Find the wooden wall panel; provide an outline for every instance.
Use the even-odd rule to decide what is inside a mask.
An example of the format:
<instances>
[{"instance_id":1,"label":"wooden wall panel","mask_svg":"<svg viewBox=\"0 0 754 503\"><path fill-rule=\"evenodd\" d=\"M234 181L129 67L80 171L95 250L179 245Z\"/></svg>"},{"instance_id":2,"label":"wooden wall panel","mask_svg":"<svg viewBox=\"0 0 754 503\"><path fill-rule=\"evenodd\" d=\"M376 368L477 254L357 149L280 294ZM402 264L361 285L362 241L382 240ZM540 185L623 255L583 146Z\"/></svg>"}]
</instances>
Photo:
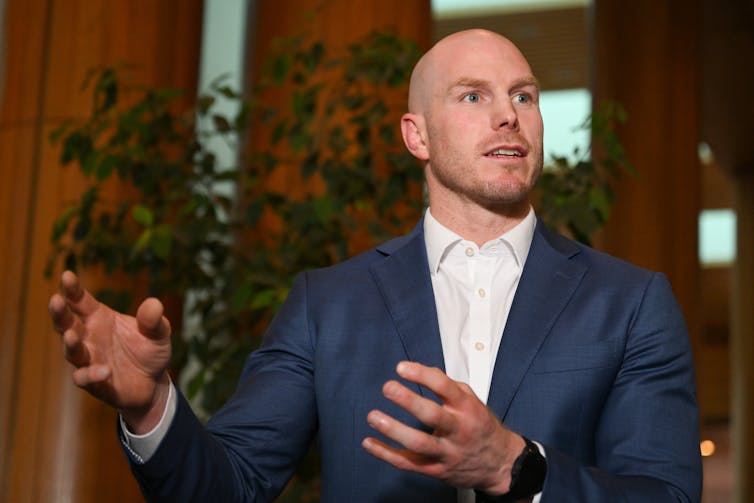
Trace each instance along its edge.
<instances>
[{"instance_id":1,"label":"wooden wall panel","mask_svg":"<svg viewBox=\"0 0 754 503\"><path fill-rule=\"evenodd\" d=\"M39 102L45 22L45 6L43 2L6 2L2 35L3 82L0 88L4 93L0 98L0 233L5 241L0 248L0 282L4 287L5 294L0 309L0 445L0 498L7 493L17 418L14 412L18 389L16 385L19 368L19 356L23 350L22 332L26 285L24 273L28 266L27 256L24 252L29 238L29 222L31 210L31 187L34 176L36 134L40 106ZM17 50L9 50L12 43ZM25 19L29 24L18 22ZM22 40L24 44L13 43Z\"/></svg>"},{"instance_id":2,"label":"wooden wall panel","mask_svg":"<svg viewBox=\"0 0 754 503\"><path fill-rule=\"evenodd\" d=\"M754 376L754 311L752 307L754 296L754 142L750 139L754 125L754 67L751 63L754 59L754 2L750 0L702 0L703 7L702 84L702 108L705 119L702 125L702 137L711 147L716 162L727 174L733 196L731 204L737 215L737 259L731 270L729 359L721 365L730 376L730 433L732 476L734 486L730 500L735 503L754 501ZM721 205L731 201L722 200Z\"/></svg>"},{"instance_id":3,"label":"wooden wall panel","mask_svg":"<svg viewBox=\"0 0 754 503\"><path fill-rule=\"evenodd\" d=\"M101 501L140 501L114 435L115 414L74 387L70 381L70 368L63 360L60 344L50 327L45 308L57 281L45 281L42 272L49 250L49 233L53 220L67 202L81 193L85 184L73 168L59 168L56 151L46 137L62 119L87 115L91 99L79 87L89 69L96 65L131 63L136 82L195 89L202 0L6 0L5 63L0 129L0 232L14 244L0 250L0 278L11 292L0 308L0 341L3 345L0 394L0 499L16 502ZM429 0L413 2L339 1L330 2L311 22L328 43L342 45L376 27L398 24L398 32L413 37L426 46L430 35ZM269 38L256 38L257 42L301 28L301 13L321 2L288 2L282 10L279 2L259 2L264 23L260 25ZM86 278L90 286L96 287L97 278Z\"/></svg>"},{"instance_id":4,"label":"wooden wall panel","mask_svg":"<svg viewBox=\"0 0 754 503\"><path fill-rule=\"evenodd\" d=\"M616 205L602 235L601 246L606 251L635 263L667 274L687 319L693 344L698 347L699 332L698 301L699 273L697 237L701 171L697 151L699 139L699 77L698 40L699 2L657 2L646 0L631 3L595 0L594 7L594 98L596 107L605 100L617 101L625 107L629 121L620 130L620 137L638 173L636 177L624 176L618 185Z\"/></svg>"},{"instance_id":5,"label":"wooden wall panel","mask_svg":"<svg viewBox=\"0 0 754 503\"><path fill-rule=\"evenodd\" d=\"M409 2L398 0L287 0L282 9L280 2L275 0L259 0L249 14L249 24L256 27L248 33L244 78L248 84L257 81L268 55L275 52L275 41L279 38L306 35L310 41L320 41L325 45L327 57L333 57L344 54L348 45L363 38L372 31L390 32L414 41L423 50L429 49L431 41L431 9L429 0L413 0ZM268 183L276 189L295 195L321 191L324 185L316 176L303 181L296 163L278 166ZM397 90L382 94L391 107L389 120L393 120L397 134L400 127L400 117L407 107L407 96L404 90ZM268 124L254 123L247 138L249 146L261 149L268 147L269 133ZM265 94L265 101L285 104L290 102L291 88L285 84ZM268 226L278 225L270 220L245 231L244 239L255 240L255 232L264 233ZM374 246L370 239L361 239L357 235L350 243L352 253ZM336 77L331 75L316 76L325 86ZM401 143L396 148L404 149Z\"/></svg>"},{"instance_id":6,"label":"wooden wall panel","mask_svg":"<svg viewBox=\"0 0 754 503\"><path fill-rule=\"evenodd\" d=\"M536 9L520 12L494 12L482 15L441 18L435 22L434 38L437 40L451 33L472 27L485 28L506 36L516 44L526 57L542 88L546 90L585 88L590 86L590 67L588 58L590 23L587 8L580 6L572 7Z\"/></svg>"},{"instance_id":7,"label":"wooden wall panel","mask_svg":"<svg viewBox=\"0 0 754 503\"><path fill-rule=\"evenodd\" d=\"M1 247L0 278L12 293L0 309L0 341L3 345L0 426L0 497L14 502L103 501L138 501L140 497L116 441L114 413L71 385L69 366L63 361L61 345L51 329L46 312L47 300L57 281L45 281L42 273L49 249L49 234L53 220L68 201L79 195L85 186L74 168L59 168L56 149L49 144L48 133L63 119L87 115L92 99L81 92L81 84L90 67L126 63L133 64L135 81L144 84L185 88L190 98L196 86L201 25L202 0L7 0L5 20L5 66L0 124L0 231L16 245Z\"/></svg>"},{"instance_id":8,"label":"wooden wall panel","mask_svg":"<svg viewBox=\"0 0 754 503\"><path fill-rule=\"evenodd\" d=\"M27 263L23 250L28 237L29 197L30 177L15 177L16 166L31 166L34 140L34 134L31 127L18 127L11 131L0 127L0 145L16 145L17 149L7 149L0 147L0 234L5 238L0 250L0 284L5 285L0 320L0 343L2 347L0 354L0 496L4 491L6 476L10 469L10 456L11 440L15 430L15 418L12 413L17 391L16 385L19 355L23 350L23 341L20 335L23 328L24 293L26 289L23 272Z\"/></svg>"},{"instance_id":9,"label":"wooden wall panel","mask_svg":"<svg viewBox=\"0 0 754 503\"><path fill-rule=\"evenodd\" d=\"M732 303L731 318L732 330L730 359L732 384L731 437L733 473L734 486L732 503L744 503L754 501L754 423L752 419L754 413L754 311L752 307L754 296L754 218L754 162L745 171L740 164L735 185L735 207L738 215L737 230L737 252L738 258L732 270ZM743 146L739 152L744 152Z\"/></svg>"},{"instance_id":10,"label":"wooden wall panel","mask_svg":"<svg viewBox=\"0 0 754 503\"><path fill-rule=\"evenodd\" d=\"M408 2L399 0L287 0L282 9L279 0L257 0L256 9L250 13L256 20L255 36L249 41L254 45L253 60L246 60L252 64L248 69L253 71L256 67L252 62L261 62L268 51L272 40L276 37L295 35L306 32L316 35L331 48L336 50L376 29L384 30L390 29L403 36L413 39L425 49L429 46L432 31L430 0L413 0Z\"/></svg>"}]
</instances>

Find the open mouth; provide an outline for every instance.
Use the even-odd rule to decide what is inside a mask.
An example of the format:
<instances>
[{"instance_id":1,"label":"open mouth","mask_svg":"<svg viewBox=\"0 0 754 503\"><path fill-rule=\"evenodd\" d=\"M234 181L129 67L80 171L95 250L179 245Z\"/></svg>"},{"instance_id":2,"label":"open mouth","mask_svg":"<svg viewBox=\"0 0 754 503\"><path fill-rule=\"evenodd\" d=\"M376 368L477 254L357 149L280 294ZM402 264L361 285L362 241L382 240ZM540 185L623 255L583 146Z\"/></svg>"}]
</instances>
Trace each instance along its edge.
<instances>
[{"instance_id":1,"label":"open mouth","mask_svg":"<svg viewBox=\"0 0 754 503\"><path fill-rule=\"evenodd\" d=\"M497 148L485 154L486 158L487 157L509 158L514 157L523 157L524 153L521 149L515 148Z\"/></svg>"}]
</instances>

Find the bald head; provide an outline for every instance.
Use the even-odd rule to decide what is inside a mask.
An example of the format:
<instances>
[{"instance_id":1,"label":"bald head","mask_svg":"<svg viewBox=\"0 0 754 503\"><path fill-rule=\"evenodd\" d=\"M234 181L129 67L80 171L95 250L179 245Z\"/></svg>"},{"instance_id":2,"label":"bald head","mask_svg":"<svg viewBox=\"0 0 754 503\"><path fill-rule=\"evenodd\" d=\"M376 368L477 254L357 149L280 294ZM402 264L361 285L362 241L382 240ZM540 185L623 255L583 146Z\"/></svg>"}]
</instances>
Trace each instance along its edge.
<instances>
[{"instance_id":1,"label":"bald head","mask_svg":"<svg viewBox=\"0 0 754 503\"><path fill-rule=\"evenodd\" d=\"M450 67L471 56L481 56L499 58L502 63L509 61L529 66L520 50L508 39L494 32L481 29L472 29L451 34L438 41L417 63L411 75L408 102L408 108L411 113L425 114L429 111L431 99L436 93L445 91L437 88L443 84L442 77L450 75Z\"/></svg>"}]
</instances>

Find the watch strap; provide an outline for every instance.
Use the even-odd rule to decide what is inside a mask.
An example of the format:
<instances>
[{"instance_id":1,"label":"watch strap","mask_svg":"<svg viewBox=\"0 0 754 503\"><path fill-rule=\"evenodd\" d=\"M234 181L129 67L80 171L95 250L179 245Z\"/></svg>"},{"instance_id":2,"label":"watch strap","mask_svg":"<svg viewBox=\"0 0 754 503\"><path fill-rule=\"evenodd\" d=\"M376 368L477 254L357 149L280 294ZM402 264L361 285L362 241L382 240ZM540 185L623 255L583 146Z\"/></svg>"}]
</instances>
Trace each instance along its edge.
<instances>
[{"instance_id":1,"label":"watch strap","mask_svg":"<svg viewBox=\"0 0 754 503\"><path fill-rule=\"evenodd\" d=\"M536 444L524 436L525 447L515 460L511 469L511 481L509 491L502 495L490 495L476 490L476 503L512 503L522 499L530 498L541 492L544 485L547 467L546 461Z\"/></svg>"}]
</instances>

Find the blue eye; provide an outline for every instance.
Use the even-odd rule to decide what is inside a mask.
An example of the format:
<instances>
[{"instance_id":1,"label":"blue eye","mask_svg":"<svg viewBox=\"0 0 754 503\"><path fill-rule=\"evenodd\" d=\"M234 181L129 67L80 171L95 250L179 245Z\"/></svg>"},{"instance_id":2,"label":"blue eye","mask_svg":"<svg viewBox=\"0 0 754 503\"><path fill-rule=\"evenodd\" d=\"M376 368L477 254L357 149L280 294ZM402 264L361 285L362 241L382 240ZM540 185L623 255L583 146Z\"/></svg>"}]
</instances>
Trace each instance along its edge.
<instances>
[{"instance_id":1,"label":"blue eye","mask_svg":"<svg viewBox=\"0 0 754 503\"><path fill-rule=\"evenodd\" d=\"M528 103L532 101L531 97L527 94L523 93L522 94L518 94L514 96L514 102L523 104L524 103Z\"/></svg>"},{"instance_id":2,"label":"blue eye","mask_svg":"<svg viewBox=\"0 0 754 503\"><path fill-rule=\"evenodd\" d=\"M478 94L473 92L465 95L463 99L467 102L472 103L476 103L480 101L480 98Z\"/></svg>"}]
</instances>

